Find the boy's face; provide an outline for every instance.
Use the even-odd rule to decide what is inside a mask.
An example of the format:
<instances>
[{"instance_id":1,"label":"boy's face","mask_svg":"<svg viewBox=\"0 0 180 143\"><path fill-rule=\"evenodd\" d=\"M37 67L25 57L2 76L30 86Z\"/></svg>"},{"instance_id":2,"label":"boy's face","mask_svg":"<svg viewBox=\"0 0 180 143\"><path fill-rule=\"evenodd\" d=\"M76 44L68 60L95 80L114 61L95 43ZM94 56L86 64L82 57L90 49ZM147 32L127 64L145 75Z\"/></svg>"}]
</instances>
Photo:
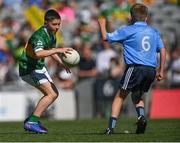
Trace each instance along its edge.
<instances>
[{"instance_id":1,"label":"boy's face","mask_svg":"<svg viewBox=\"0 0 180 143\"><path fill-rule=\"evenodd\" d=\"M45 25L48 31L49 32L53 34L57 34L56 33L59 29L60 28L61 20L59 19L53 19L55 20L47 21L45 24Z\"/></svg>"}]
</instances>

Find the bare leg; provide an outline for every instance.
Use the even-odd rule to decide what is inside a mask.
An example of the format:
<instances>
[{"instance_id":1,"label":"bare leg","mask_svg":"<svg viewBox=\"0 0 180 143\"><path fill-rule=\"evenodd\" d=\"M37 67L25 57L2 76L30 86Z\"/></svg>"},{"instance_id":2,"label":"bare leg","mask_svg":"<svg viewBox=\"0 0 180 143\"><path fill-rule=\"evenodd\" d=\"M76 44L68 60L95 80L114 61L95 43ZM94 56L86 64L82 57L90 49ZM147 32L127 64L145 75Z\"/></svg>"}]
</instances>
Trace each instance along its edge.
<instances>
[{"instance_id":1,"label":"bare leg","mask_svg":"<svg viewBox=\"0 0 180 143\"><path fill-rule=\"evenodd\" d=\"M137 107L141 106L144 107L144 102L142 98L142 97L144 93L145 92L137 91L135 92L133 92L131 96L134 106Z\"/></svg>"},{"instance_id":2,"label":"bare leg","mask_svg":"<svg viewBox=\"0 0 180 143\"><path fill-rule=\"evenodd\" d=\"M41 85L39 86L41 87L38 87L39 90L43 92L44 96L40 99L33 113L33 115L40 117L45 110L53 103L58 96L58 91L53 83L52 83L49 82L45 83Z\"/></svg>"},{"instance_id":3,"label":"bare leg","mask_svg":"<svg viewBox=\"0 0 180 143\"><path fill-rule=\"evenodd\" d=\"M145 118L144 107L144 102L142 98L142 95L145 93L138 91L136 92L134 92L131 97L132 97L132 100L136 109L136 110L138 117L137 125L136 134L144 134L147 124L147 122Z\"/></svg>"},{"instance_id":4,"label":"bare leg","mask_svg":"<svg viewBox=\"0 0 180 143\"><path fill-rule=\"evenodd\" d=\"M144 107L144 102L141 98L141 100L139 100L139 102L135 104L135 107Z\"/></svg>"},{"instance_id":5,"label":"bare leg","mask_svg":"<svg viewBox=\"0 0 180 143\"><path fill-rule=\"evenodd\" d=\"M123 103L124 100L129 93L130 92L121 89L121 90L118 91L116 95L112 104L112 108L111 117L113 117L117 118L119 116Z\"/></svg>"},{"instance_id":6,"label":"bare leg","mask_svg":"<svg viewBox=\"0 0 180 143\"><path fill-rule=\"evenodd\" d=\"M112 108L111 117L109 119L109 123L108 127L105 132L106 135L112 134L113 132L114 127L115 129L116 122L121 110L123 103L124 100L129 93L129 91L126 91L121 89L121 90L118 91L114 99L112 104Z\"/></svg>"},{"instance_id":7,"label":"bare leg","mask_svg":"<svg viewBox=\"0 0 180 143\"><path fill-rule=\"evenodd\" d=\"M58 96L58 91L53 83L47 82L46 83L39 85L41 86L35 87L40 90L44 95L39 101L32 115L25 120L24 123L24 129L28 131L39 133L43 133L47 134L48 132L48 130L39 123L39 118L42 114L54 101Z\"/></svg>"},{"instance_id":8,"label":"bare leg","mask_svg":"<svg viewBox=\"0 0 180 143\"><path fill-rule=\"evenodd\" d=\"M140 91L135 91L137 92L133 92L131 96L132 100L137 112L138 116L138 119L140 116L144 116L144 102L142 98L142 96L144 93Z\"/></svg>"}]
</instances>

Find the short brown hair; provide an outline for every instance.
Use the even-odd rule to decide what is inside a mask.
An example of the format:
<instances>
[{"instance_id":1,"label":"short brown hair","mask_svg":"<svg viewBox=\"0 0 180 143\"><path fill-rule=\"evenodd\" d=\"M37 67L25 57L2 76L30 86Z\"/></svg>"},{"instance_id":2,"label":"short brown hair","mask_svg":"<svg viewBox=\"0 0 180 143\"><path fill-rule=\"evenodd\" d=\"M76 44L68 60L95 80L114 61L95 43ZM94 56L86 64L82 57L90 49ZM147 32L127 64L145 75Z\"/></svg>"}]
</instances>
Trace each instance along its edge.
<instances>
[{"instance_id":1,"label":"short brown hair","mask_svg":"<svg viewBox=\"0 0 180 143\"><path fill-rule=\"evenodd\" d=\"M61 19L60 15L59 14L56 10L52 9L50 9L46 11L44 18L45 21L50 21L56 19Z\"/></svg>"},{"instance_id":2,"label":"short brown hair","mask_svg":"<svg viewBox=\"0 0 180 143\"><path fill-rule=\"evenodd\" d=\"M148 8L143 4L137 3L135 4L131 7L130 12L132 19L132 21L133 23L137 21L145 21L148 15Z\"/></svg>"}]
</instances>

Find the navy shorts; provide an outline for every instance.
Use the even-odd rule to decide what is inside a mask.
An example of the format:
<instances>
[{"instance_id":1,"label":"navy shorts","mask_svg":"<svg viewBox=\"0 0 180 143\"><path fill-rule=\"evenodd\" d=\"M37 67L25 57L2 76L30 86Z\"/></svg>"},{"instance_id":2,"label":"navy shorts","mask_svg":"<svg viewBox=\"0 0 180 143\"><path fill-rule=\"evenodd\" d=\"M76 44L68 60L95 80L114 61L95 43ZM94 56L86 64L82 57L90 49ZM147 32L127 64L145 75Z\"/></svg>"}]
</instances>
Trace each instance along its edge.
<instances>
[{"instance_id":1,"label":"navy shorts","mask_svg":"<svg viewBox=\"0 0 180 143\"><path fill-rule=\"evenodd\" d=\"M154 67L147 66L141 65L128 65L122 78L120 82L119 88L122 89L129 91L136 92L134 91L138 91L147 92L148 91L151 85L154 80L156 75L156 71Z\"/></svg>"}]
</instances>

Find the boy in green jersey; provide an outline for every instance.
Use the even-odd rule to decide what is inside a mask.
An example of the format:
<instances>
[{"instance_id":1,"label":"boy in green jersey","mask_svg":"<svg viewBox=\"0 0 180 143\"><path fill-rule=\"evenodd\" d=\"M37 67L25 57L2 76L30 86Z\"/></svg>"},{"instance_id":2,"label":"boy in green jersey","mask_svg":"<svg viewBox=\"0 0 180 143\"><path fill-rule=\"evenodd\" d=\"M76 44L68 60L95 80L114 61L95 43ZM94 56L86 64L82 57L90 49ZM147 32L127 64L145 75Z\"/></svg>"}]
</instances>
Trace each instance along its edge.
<instances>
[{"instance_id":1,"label":"boy in green jersey","mask_svg":"<svg viewBox=\"0 0 180 143\"><path fill-rule=\"evenodd\" d=\"M42 125L39 121L39 119L44 111L55 101L58 96L58 91L54 84L45 67L45 57L51 56L54 59L62 66L63 66L67 73L71 72L69 68L64 65L61 59L58 55L59 54L63 54L67 53L70 54L71 48L55 48L56 42L56 40L55 35L58 30L60 26L61 21L61 17L60 16L56 10L51 9L47 11L46 12L44 18L44 25L32 34L25 47L19 62L19 74L22 79L24 81L40 90L44 95L39 101L34 111L24 122L24 129L28 131L39 133L48 133L47 129L44 127Z\"/></svg>"}]
</instances>

